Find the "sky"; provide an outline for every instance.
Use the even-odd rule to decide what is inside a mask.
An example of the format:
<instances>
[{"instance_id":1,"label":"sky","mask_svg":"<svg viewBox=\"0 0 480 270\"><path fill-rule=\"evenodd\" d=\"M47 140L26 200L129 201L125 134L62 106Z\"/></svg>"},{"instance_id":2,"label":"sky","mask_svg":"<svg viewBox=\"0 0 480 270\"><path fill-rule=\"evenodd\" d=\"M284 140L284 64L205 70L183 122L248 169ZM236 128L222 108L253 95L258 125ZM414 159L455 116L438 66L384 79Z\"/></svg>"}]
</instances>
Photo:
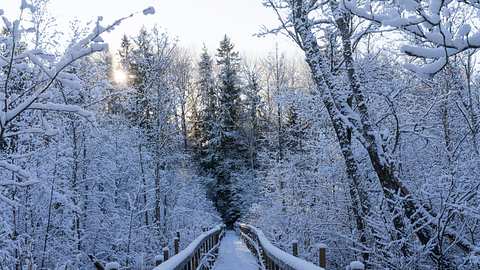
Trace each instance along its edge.
<instances>
[{"instance_id":1,"label":"sky","mask_svg":"<svg viewBox=\"0 0 480 270\"><path fill-rule=\"evenodd\" d=\"M263 7L260 0L50 0L51 14L57 18L57 23L61 26L63 31L67 30L66 25L75 18L85 22L94 20L99 16L103 16L105 24L117 18L142 10L147 7L152 6L156 9L156 14L148 16L138 15L124 23L111 34L105 37L113 50L118 48L122 34L135 35L143 25L150 27L157 25L171 36L178 38L181 45L198 53L204 45L212 52L218 47L219 42L226 33L231 38L240 54L256 57L260 57L274 51L277 43L280 51L285 52L290 55L298 55L298 49L286 37L270 35L262 38L252 36L258 33L263 25L269 27L276 26L278 22L273 11ZM15 14L21 0L0 0L0 9L4 9L7 16Z\"/></svg>"}]
</instances>

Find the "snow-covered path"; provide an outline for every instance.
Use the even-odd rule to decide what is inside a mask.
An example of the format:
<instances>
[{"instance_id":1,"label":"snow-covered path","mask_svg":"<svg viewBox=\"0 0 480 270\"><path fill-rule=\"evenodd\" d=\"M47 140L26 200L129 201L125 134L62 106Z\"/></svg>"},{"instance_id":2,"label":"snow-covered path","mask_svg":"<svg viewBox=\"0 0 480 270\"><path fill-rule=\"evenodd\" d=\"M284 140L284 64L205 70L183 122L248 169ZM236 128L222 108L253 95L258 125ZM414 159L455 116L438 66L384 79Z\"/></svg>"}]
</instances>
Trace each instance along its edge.
<instances>
[{"instance_id":1,"label":"snow-covered path","mask_svg":"<svg viewBox=\"0 0 480 270\"><path fill-rule=\"evenodd\" d=\"M237 234L233 231L227 231L220 245L219 250L219 256L215 264L214 270L258 270L258 264L256 259L250 252L246 246L241 240Z\"/></svg>"}]
</instances>

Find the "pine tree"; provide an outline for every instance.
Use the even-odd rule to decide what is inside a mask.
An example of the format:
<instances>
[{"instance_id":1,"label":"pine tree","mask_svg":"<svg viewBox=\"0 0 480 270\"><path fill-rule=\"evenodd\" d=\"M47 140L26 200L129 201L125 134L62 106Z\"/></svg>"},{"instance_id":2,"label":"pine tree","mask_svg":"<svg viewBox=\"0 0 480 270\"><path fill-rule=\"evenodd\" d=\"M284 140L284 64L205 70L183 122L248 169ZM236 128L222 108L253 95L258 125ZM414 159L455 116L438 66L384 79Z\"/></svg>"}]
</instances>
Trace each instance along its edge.
<instances>
[{"instance_id":1,"label":"pine tree","mask_svg":"<svg viewBox=\"0 0 480 270\"><path fill-rule=\"evenodd\" d=\"M218 122L219 126L218 133L218 146L216 150L216 158L219 164L216 175L217 180L216 189L216 204L219 211L222 215L226 224L231 226L237 220L240 215L240 200L234 180L235 179L232 174L239 170L244 159L242 156L243 147L240 135L240 122L241 102L240 95L241 89L238 75L240 60L238 52L234 51L234 46L226 35L220 43L220 47L217 51L217 64L219 68L218 80L219 84L218 88L219 108Z\"/></svg>"},{"instance_id":2,"label":"pine tree","mask_svg":"<svg viewBox=\"0 0 480 270\"><path fill-rule=\"evenodd\" d=\"M218 102L216 93L214 76L213 71L213 61L206 48L204 48L198 65L199 73L198 89L199 95L198 114L198 134L193 134L196 140L197 150L202 161L202 167L208 171L214 167L214 156L213 154L215 146L215 142L214 140L215 136L217 103Z\"/></svg>"}]
</instances>

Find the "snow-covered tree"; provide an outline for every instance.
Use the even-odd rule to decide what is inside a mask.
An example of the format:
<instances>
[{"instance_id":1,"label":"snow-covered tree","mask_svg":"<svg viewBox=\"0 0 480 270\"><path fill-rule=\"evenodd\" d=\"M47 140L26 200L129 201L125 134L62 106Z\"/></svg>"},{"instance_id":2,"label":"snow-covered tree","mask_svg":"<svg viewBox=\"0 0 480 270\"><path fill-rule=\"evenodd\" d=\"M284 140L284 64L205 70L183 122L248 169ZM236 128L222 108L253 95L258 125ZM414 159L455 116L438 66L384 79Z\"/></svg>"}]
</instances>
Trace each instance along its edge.
<instances>
[{"instance_id":1,"label":"snow-covered tree","mask_svg":"<svg viewBox=\"0 0 480 270\"><path fill-rule=\"evenodd\" d=\"M217 165L215 169L215 179L216 177L215 191L216 195L215 200L217 207L222 214L227 225L231 226L237 220L240 215L240 198L236 186L235 172L237 172L243 164L241 163L243 159L242 154L243 143L240 137L240 124L241 102L240 96L241 90L239 76L240 60L238 52L234 51L234 46L229 38L225 36L217 50L217 65L219 69L218 78L218 125L215 136L216 143L215 152L215 157Z\"/></svg>"}]
</instances>

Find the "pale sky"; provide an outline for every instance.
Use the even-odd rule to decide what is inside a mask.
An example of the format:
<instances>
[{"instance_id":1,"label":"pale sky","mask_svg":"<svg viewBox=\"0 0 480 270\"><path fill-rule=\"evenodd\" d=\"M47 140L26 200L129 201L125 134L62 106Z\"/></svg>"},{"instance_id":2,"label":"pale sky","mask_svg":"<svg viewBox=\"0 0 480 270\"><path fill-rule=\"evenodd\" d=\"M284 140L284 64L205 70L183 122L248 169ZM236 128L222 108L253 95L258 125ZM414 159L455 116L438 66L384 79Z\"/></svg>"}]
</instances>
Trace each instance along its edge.
<instances>
[{"instance_id":1,"label":"pale sky","mask_svg":"<svg viewBox=\"0 0 480 270\"><path fill-rule=\"evenodd\" d=\"M127 15L133 12L140 11L149 6L154 6L157 14L148 16L138 15L125 22L106 38L113 49L118 48L119 39L123 34L132 35L138 32L142 25L151 26L156 24L162 29L168 32L170 36L178 38L182 46L192 49L198 52L205 43L212 53L218 47L218 43L225 34L229 35L235 44L238 51L249 56L263 56L275 50L275 43L278 42L280 51L293 55L299 54L297 48L283 36L269 36L265 38L252 37L252 35L259 32L261 25L276 26L278 22L273 11L263 7L260 0L51 0L51 13L57 18L60 25L66 25L68 21L77 18L83 21L89 21L103 15L105 23L110 22L117 18ZM20 0L0 0L0 9L4 9L7 16L12 16L18 9Z\"/></svg>"}]
</instances>

